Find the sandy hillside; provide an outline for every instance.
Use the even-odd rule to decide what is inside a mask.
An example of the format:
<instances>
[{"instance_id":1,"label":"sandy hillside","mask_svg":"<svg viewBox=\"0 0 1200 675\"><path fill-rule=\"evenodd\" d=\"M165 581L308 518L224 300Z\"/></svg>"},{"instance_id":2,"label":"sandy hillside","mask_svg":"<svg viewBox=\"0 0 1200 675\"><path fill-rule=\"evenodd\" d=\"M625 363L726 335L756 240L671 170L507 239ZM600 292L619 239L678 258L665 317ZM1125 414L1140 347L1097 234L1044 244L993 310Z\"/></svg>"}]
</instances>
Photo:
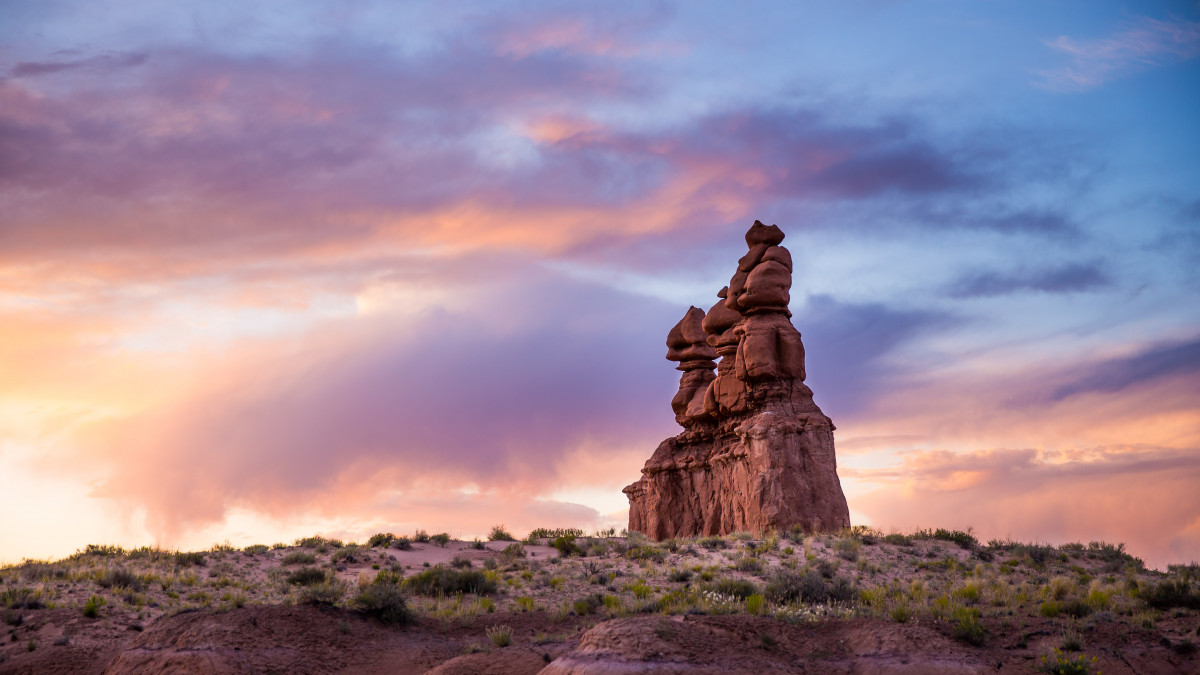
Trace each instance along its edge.
<instances>
[{"instance_id":1,"label":"sandy hillside","mask_svg":"<svg viewBox=\"0 0 1200 675\"><path fill-rule=\"evenodd\" d=\"M1153 572L1115 546L1099 543L1054 547L1001 542L979 543L967 533L942 531L890 536L860 528L837 535L740 535L653 543L637 537L586 537L577 532L540 532L525 541L463 542L437 536L400 538L380 535L358 545L315 537L283 545L186 552L92 546L60 562L30 561L0 569L0 594L7 637L0 646L0 673L287 672L593 673L630 672L1100 672L1200 673L1200 571L1194 565Z\"/></svg>"}]
</instances>

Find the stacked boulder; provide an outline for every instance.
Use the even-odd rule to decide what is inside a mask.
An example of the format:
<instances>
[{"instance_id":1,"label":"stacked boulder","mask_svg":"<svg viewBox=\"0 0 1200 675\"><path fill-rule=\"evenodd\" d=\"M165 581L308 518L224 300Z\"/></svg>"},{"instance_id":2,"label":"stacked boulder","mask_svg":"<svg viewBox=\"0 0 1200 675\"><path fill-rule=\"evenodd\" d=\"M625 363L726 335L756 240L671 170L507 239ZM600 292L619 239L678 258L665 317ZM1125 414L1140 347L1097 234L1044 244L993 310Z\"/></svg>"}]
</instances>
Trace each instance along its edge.
<instances>
[{"instance_id":1,"label":"stacked boulder","mask_svg":"<svg viewBox=\"0 0 1200 675\"><path fill-rule=\"evenodd\" d=\"M756 221L745 236L748 248L728 286L718 293L718 302L706 313L693 306L668 335L668 359L679 362L683 374L672 407L684 432L662 442L642 469L642 478L624 489L630 501L630 529L657 538L784 530L797 525L811 532L835 531L850 526L848 509L836 471L832 421L820 411L805 380L805 350L788 308L793 263L779 228Z\"/></svg>"}]
</instances>

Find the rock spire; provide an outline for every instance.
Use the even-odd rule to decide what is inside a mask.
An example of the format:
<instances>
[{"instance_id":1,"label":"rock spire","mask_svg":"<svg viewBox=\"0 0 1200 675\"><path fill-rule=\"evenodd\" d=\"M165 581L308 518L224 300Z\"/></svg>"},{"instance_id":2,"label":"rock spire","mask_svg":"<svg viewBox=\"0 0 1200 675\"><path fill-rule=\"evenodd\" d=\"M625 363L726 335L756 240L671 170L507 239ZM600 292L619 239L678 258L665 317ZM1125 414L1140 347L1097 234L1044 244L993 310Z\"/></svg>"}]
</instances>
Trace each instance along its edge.
<instances>
[{"instance_id":1,"label":"rock spire","mask_svg":"<svg viewBox=\"0 0 1200 675\"><path fill-rule=\"evenodd\" d=\"M780 228L755 221L745 236L748 248L728 286L717 293L718 301L707 313L693 306L667 336L668 357L684 373L671 406L684 432L662 442L642 469L642 478L623 489L630 501L630 528L657 539L789 528L796 525L813 532L832 531L850 526L848 510L836 471L832 422L814 402L811 389L805 385L805 354L800 334L792 324L788 307L793 263Z\"/></svg>"}]
</instances>

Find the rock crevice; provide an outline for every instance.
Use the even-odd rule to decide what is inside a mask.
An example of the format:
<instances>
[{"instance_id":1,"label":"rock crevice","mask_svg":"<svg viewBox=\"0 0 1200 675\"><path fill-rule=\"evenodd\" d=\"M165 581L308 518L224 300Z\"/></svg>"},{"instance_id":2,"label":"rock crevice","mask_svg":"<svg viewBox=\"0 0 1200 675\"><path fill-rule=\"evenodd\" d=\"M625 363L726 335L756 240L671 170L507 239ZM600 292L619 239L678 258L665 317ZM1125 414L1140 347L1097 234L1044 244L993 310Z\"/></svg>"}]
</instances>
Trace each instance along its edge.
<instances>
[{"instance_id":1,"label":"rock crevice","mask_svg":"<svg viewBox=\"0 0 1200 675\"><path fill-rule=\"evenodd\" d=\"M848 508L837 475L832 422L814 402L812 390L805 384L805 354L801 336L791 322L788 307L793 262L789 251L781 245L785 234L777 227L755 222L745 236L748 248L728 286L718 293L718 302L707 312L693 306L667 336L668 357L683 374L671 407L684 432L661 443L642 469L642 478L623 489L630 501L629 528L657 539L789 528L797 525L814 532L835 531L849 526Z\"/></svg>"}]
</instances>

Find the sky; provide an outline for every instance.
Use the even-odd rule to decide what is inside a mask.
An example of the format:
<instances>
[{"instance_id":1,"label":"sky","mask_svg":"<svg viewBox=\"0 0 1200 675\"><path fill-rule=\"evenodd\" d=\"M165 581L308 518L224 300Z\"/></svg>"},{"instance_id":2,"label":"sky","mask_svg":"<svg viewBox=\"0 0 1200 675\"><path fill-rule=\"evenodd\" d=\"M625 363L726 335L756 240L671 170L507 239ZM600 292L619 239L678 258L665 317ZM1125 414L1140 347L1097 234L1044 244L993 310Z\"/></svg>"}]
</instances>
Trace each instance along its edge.
<instances>
[{"instance_id":1,"label":"sky","mask_svg":"<svg viewBox=\"0 0 1200 675\"><path fill-rule=\"evenodd\" d=\"M623 528L628 505L622 492L660 441L678 432L670 406L679 375L664 358L666 334L691 305L710 307L746 249L742 235L755 218L782 227L795 264L790 310L806 344L809 386L835 424L839 471L853 521L887 531L969 527L982 540L1121 542L1152 566L1200 560L1200 2L1179 2L590 2L46 2L0 1L0 513L0 562L65 556L91 542L188 548L287 541L316 533L348 539L423 529L472 538L500 523L519 534L535 527Z\"/></svg>"}]
</instances>

